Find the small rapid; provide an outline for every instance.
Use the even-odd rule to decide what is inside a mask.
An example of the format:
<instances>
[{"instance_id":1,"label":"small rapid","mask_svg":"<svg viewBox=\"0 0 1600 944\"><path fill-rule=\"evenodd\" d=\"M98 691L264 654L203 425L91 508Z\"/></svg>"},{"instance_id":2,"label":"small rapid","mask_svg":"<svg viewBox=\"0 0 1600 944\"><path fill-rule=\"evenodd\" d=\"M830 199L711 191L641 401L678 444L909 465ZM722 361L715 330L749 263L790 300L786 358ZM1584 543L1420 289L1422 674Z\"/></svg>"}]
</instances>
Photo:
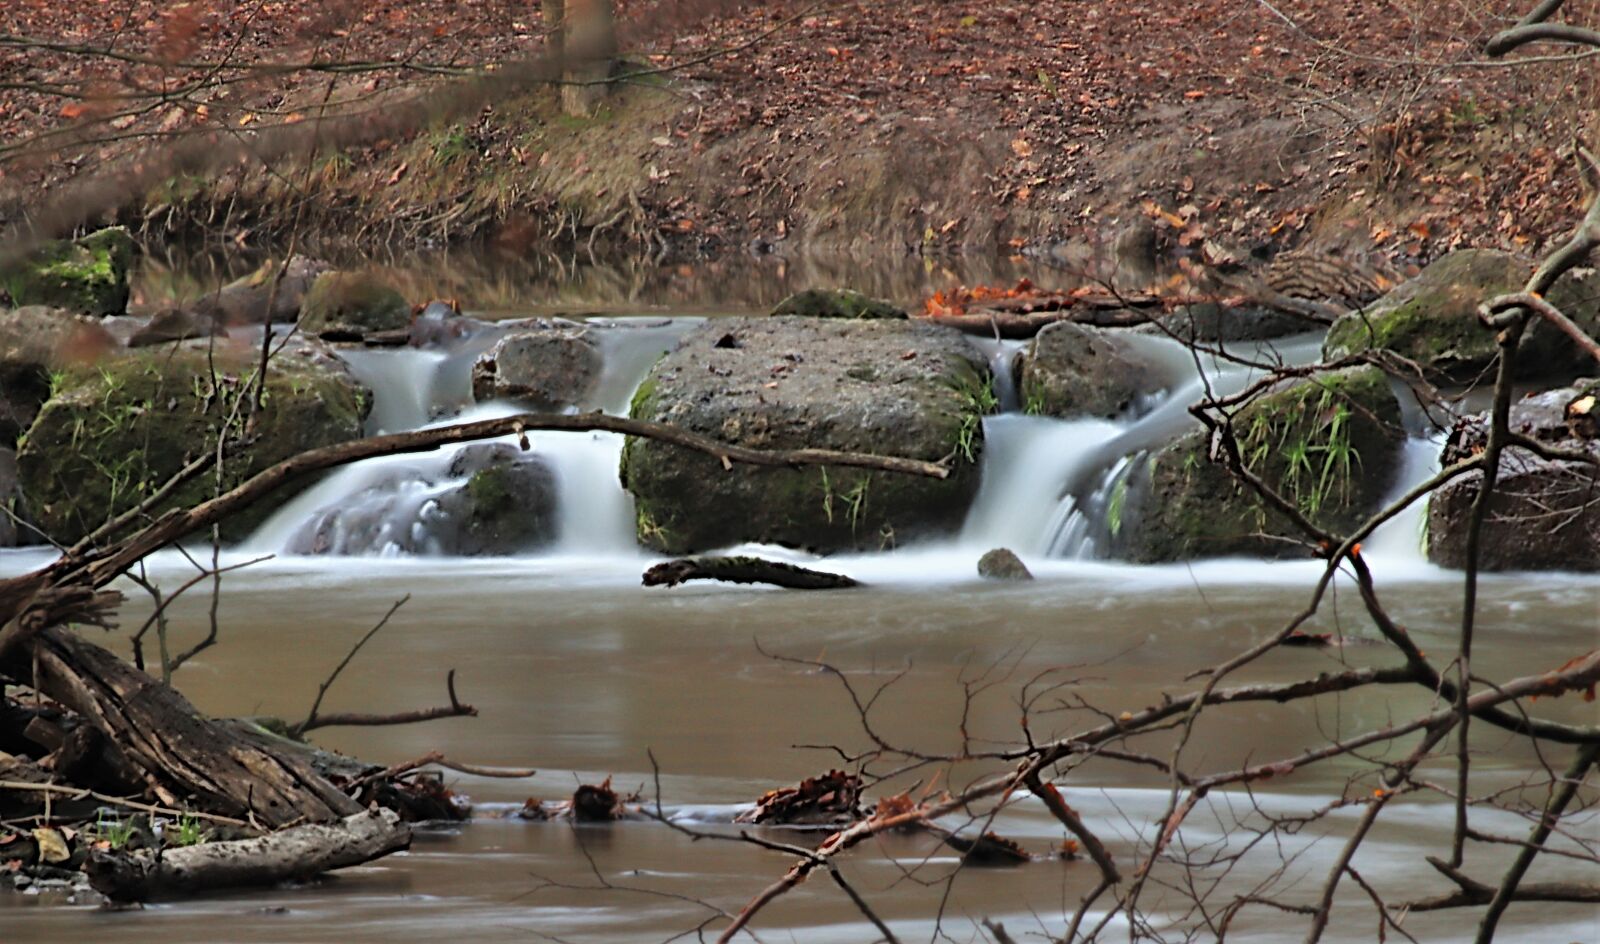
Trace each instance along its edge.
<instances>
[{"instance_id":1,"label":"small rapid","mask_svg":"<svg viewBox=\"0 0 1600 944\"><path fill-rule=\"evenodd\" d=\"M1197 352L1163 336L1126 334L1154 376L1148 393L1112 419L1057 419L1026 414L1018 394L1017 362L1025 342L977 339L994 377L999 411L984 420L981 486L959 533L951 539L876 555L892 573L928 556L965 560L994 547L1006 546L1048 570L1048 561L1092 561L1108 559L1107 536L1120 525L1120 497L1143 456L1198 426L1188 407L1204 398L1229 396L1259 380L1270 367L1314 362L1321 346L1318 335L1305 335L1261 343L1233 343L1215 352ZM484 444L446 446L428 453L368 460L333 471L277 510L239 550L252 553L390 558L452 556L449 529L461 525L450 513L477 467L469 456ZM645 554L636 542L633 501L618 480L624 437L612 433L538 432L529 434L526 451L516 436L489 444L520 461L539 463L554 486L553 527L542 539L503 553L526 557L584 558L632 569ZM369 435L512 415L520 408L509 402L472 403L471 363L504 332L497 329L438 350L359 349L340 352L354 374L375 393ZM600 377L573 411L597 410L621 416L651 366L701 318L621 318L586 322L602 354ZM1380 529L1368 546L1374 553L1422 564L1420 535L1426 506L1421 502ZM1426 478L1436 466L1437 444L1421 437L1409 440L1396 497ZM803 553L764 548L789 560L816 559Z\"/></svg>"}]
</instances>

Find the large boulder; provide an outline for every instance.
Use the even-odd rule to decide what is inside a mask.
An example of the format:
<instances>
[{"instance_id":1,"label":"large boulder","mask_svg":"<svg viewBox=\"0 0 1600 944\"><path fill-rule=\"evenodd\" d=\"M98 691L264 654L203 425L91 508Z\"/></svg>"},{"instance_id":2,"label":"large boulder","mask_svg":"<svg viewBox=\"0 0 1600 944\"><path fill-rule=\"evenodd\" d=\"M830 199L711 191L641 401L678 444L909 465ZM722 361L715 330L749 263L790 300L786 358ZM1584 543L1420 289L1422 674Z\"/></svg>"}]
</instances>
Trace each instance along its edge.
<instances>
[{"instance_id":1,"label":"large boulder","mask_svg":"<svg viewBox=\"0 0 1600 944\"><path fill-rule=\"evenodd\" d=\"M1600 402L1600 380L1585 380L1571 387L1537 394L1512 404L1510 429L1560 450L1590 455L1591 462L1543 458L1516 445L1503 450L1494 492L1487 507L1480 543L1480 567L1485 570L1600 570L1600 475L1595 471L1600 460ZM1428 519L1428 559L1445 567L1464 568L1472 508L1482 488L1483 472L1474 471L1453 479L1431 495ZM1481 451L1487 440L1489 414L1481 414L1458 423L1445 447L1442 461L1446 466Z\"/></svg>"},{"instance_id":2,"label":"large boulder","mask_svg":"<svg viewBox=\"0 0 1600 944\"><path fill-rule=\"evenodd\" d=\"M105 359L92 366L68 366L57 372L51 396L28 431L17 457L22 485L32 520L57 541L72 543L109 518L141 502L195 457L216 447L218 431L228 419L249 416L248 407L235 408L246 393L258 351L253 344L192 342ZM225 489L298 452L359 437L371 397L335 357L316 346L300 342L284 348L273 358L261 411L249 418L248 444L225 456L222 485ZM292 483L228 521L224 532L230 539L242 536L302 484ZM156 510L191 504L213 493L216 477L209 471L174 491Z\"/></svg>"},{"instance_id":3,"label":"large boulder","mask_svg":"<svg viewBox=\"0 0 1600 944\"><path fill-rule=\"evenodd\" d=\"M586 328L546 322L507 335L477 359L472 369L473 396L480 402L495 399L511 399L538 411L557 411L580 404L594 390L603 366L601 353L592 335Z\"/></svg>"},{"instance_id":4,"label":"large boulder","mask_svg":"<svg viewBox=\"0 0 1600 944\"><path fill-rule=\"evenodd\" d=\"M640 542L666 553L685 554L747 542L765 542L820 551L884 547L919 536L949 534L959 527L978 487L983 417L995 404L985 359L959 332L927 324L896 320L852 321L781 317L711 319L691 332L653 368L635 394L632 417L661 422L744 446L769 449L823 448L931 460L952 458L951 475L944 479L837 468L726 468L714 457L652 440L628 439L622 458L621 480L635 498Z\"/></svg>"},{"instance_id":5,"label":"large boulder","mask_svg":"<svg viewBox=\"0 0 1600 944\"><path fill-rule=\"evenodd\" d=\"M129 296L128 275L134 261L135 245L124 227L110 227L78 239L46 242L0 271L0 283L18 306L41 305L63 308L73 312L101 316L122 314L126 309Z\"/></svg>"},{"instance_id":6,"label":"large boulder","mask_svg":"<svg viewBox=\"0 0 1600 944\"><path fill-rule=\"evenodd\" d=\"M809 289L792 294L779 302L770 313L775 316L791 315L808 317L852 320L903 319L908 317L907 312L891 303L876 299L851 289Z\"/></svg>"},{"instance_id":7,"label":"large boulder","mask_svg":"<svg viewBox=\"0 0 1600 944\"><path fill-rule=\"evenodd\" d=\"M1517 256L1493 250L1472 249L1453 252L1437 260L1419 274L1379 299L1371 308L1345 315L1330 328L1323 351L1330 360L1373 348L1390 351L1415 361L1434 382L1464 384L1484 380L1498 351L1494 332L1477 321L1478 305L1498 295L1521 291L1533 271L1532 263ZM1536 317L1519 345L1515 366L1518 379L1569 380L1588 368L1587 355L1558 330ZM1565 275L1545 297L1592 335L1600 331L1600 272L1581 268Z\"/></svg>"},{"instance_id":8,"label":"large boulder","mask_svg":"<svg viewBox=\"0 0 1600 944\"><path fill-rule=\"evenodd\" d=\"M508 555L536 549L553 541L558 532L556 479L544 460L508 444L488 443L469 446L457 452L445 470L429 470L419 466L401 466L358 492L316 512L290 539L286 551L298 554L349 556L398 554L455 556Z\"/></svg>"},{"instance_id":9,"label":"large boulder","mask_svg":"<svg viewBox=\"0 0 1600 944\"><path fill-rule=\"evenodd\" d=\"M31 425L50 393L52 374L68 366L92 364L120 349L120 344L100 320L42 306L28 306L10 311L0 311L0 447L12 447Z\"/></svg>"},{"instance_id":10,"label":"large boulder","mask_svg":"<svg viewBox=\"0 0 1600 944\"><path fill-rule=\"evenodd\" d=\"M1241 454L1249 470L1294 503L1312 521L1337 534L1351 530L1377 508L1396 479L1405 437L1398 402L1385 375L1376 368L1359 366L1299 381L1255 400L1233 418ZM1211 437L1203 429L1185 436L1136 464L1109 499L1108 524L1110 547L1116 556L1140 562L1163 562L1239 554L1274 556L1295 553L1294 545L1280 539L1305 537L1282 513L1268 507L1254 490L1236 480L1222 463L1210 461Z\"/></svg>"},{"instance_id":11,"label":"large boulder","mask_svg":"<svg viewBox=\"0 0 1600 944\"><path fill-rule=\"evenodd\" d=\"M411 318L411 308L399 291L375 273L362 271L335 271L318 274L300 305L299 324L303 332L329 340L358 340L370 334L408 329Z\"/></svg>"},{"instance_id":12,"label":"large boulder","mask_svg":"<svg viewBox=\"0 0 1600 944\"><path fill-rule=\"evenodd\" d=\"M1140 355L1131 342L1114 331L1060 321L1041 330L1019 357L1018 377L1023 406L1027 413L1060 417L1117 417L1134 409L1140 400L1163 389L1163 374Z\"/></svg>"}]
</instances>

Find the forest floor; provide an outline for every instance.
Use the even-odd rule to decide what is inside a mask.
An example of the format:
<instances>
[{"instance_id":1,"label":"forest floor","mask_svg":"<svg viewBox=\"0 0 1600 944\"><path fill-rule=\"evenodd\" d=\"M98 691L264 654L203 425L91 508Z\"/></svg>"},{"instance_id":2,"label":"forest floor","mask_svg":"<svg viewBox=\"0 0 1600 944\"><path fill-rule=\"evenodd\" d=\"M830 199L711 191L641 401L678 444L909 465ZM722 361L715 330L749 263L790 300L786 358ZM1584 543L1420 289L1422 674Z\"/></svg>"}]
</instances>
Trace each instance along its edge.
<instances>
[{"instance_id":1,"label":"forest floor","mask_svg":"<svg viewBox=\"0 0 1600 944\"><path fill-rule=\"evenodd\" d=\"M105 211L163 236L200 231L244 244L268 242L299 226L306 236L362 246L443 243L487 237L519 250L595 239L702 253L770 244L859 251L1015 251L1101 244L1134 218L1151 218L1180 252L1209 240L1232 248L1273 250L1310 243L1359 249L1411 264L1464 244L1536 251L1570 227L1582 195L1560 152L1575 134L1600 132L1600 69L1537 47L1541 62L1514 67L1484 59L1482 43L1525 11L1521 0L1352 4L1330 0L1034 0L1030 2L661 0L620 4L626 78L593 118L561 116L550 85L514 90L401 131L349 135L348 145L194 172L185 167ZM358 121L479 69L537 55L543 43L537 4L502 0L383 0L361 3L108 0L94 5L21 0L0 49L0 70L19 78L0 85L0 220L17 222L72 184L189 134L248 141L326 112ZM1600 3L1569 3L1566 20L1596 25Z\"/></svg>"}]
</instances>

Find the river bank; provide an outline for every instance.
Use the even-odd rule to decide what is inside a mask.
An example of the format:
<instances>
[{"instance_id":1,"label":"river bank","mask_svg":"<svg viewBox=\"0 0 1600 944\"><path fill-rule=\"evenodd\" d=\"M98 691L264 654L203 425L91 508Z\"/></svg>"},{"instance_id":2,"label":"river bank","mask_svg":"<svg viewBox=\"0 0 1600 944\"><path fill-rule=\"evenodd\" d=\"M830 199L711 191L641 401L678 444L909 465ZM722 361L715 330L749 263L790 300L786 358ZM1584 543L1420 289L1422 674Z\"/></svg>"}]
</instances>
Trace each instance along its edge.
<instances>
[{"instance_id":1,"label":"river bank","mask_svg":"<svg viewBox=\"0 0 1600 944\"><path fill-rule=\"evenodd\" d=\"M172 105L113 119L97 106L62 108L28 87L0 94L0 117L46 136L22 148L0 179L0 217L14 222L152 141L216 133L242 141L325 110L351 113L348 145L210 172L176 173L153 187L124 193L107 211L161 241L185 234L231 245L267 245L296 233L303 245L373 248L490 240L517 253L612 244L681 258L726 251L1032 252L1079 269L1131 221L1154 219L1181 256L1211 241L1246 252L1309 245L1374 255L1403 268L1463 244L1536 251L1561 232L1580 197L1558 154L1573 131L1594 127L1595 77L1576 63L1553 63L1529 70L1483 65L1480 44L1516 11L1496 4L1460 21L1398 20L1387 10L1303 0L1281 6L1211 2L1177 12L1143 0L967 7L902 1L813 5L783 2L718 10L704 21L624 5L625 34L637 36L617 88L591 118L563 116L550 89L496 93L469 115L442 115L424 125L359 133L362 117L439 90L451 79L414 70L361 70L347 81L289 69L271 94L248 83L204 89ZM342 25L340 53L354 60L391 54L445 73L538 54L540 27L532 8L510 16L489 3L451 6L448 44L433 32L446 13L419 3ZM113 29L110 7L31 12L25 27L94 39ZM233 29L207 13L183 37L196 60L228 51ZM324 48L305 22L267 18L261 25L287 57ZM163 19L124 40L157 48L174 27ZM46 69L35 49L7 53L21 69ZM42 159L59 145L77 155L67 162Z\"/></svg>"}]
</instances>

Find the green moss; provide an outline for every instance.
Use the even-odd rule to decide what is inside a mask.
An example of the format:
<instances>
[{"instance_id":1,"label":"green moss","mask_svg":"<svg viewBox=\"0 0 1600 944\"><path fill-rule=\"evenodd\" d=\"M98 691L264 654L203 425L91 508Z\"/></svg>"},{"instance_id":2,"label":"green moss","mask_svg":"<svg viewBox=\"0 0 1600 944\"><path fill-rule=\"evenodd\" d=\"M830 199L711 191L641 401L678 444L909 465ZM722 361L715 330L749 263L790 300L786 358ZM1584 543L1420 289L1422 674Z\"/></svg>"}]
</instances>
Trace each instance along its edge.
<instances>
[{"instance_id":1,"label":"green moss","mask_svg":"<svg viewBox=\"0 0 1600 944\"><path fill-rule=\"evenodd\" d=\"M45 305L97 315L123 314L128 300L128 274L134 260L135 246L125 227L111 227L74 241L46 242L27 256L7 266L0 274L0 281L16 305Z\"/></svg>"},{"instance_id":2,"label":"green moss","mask_svg":"<svg viewBox=\"0 0 1600 944\"><path fill-rule=\"evenodd\" d=\"M975 464L982 450L982 419L993 413L998 406L998 399L994 392L992 377L986 372L981 372L964 363L950 384L956 395L958 404L957 419L952 446L952 452L966 463Z\"/></svg>"},{"instance_id":3,"label":"green moss","mask_svg":"<svg viewBox=\"0 0 1600 944\"><path fill-rule=\"evenodd\" d=\"M1293 503L1308 519L1337 534L1353 527L1381 500L1398 467L1403 439L1398 404L1382 371L1366 366L1320 375L1248 403L1232 420L1242 460L1248 470ZM1107 516L1117 548L1135 560L1158 561L1234 553L1283 554L1293 546L1271 537L1303 538L1303 534L1278 512L1269 509L1254 491L1236 480L1220 462L1209 461L1210 436L1203 431L1190 434L1151 457L1144 474L1113 493Z\"/></svg>"},{"instance_id":4,"label":"green moss","mask_svg":"<svg viewBox=\"0 0 1600 944\"><path fill-rule=\"evenodd\" d=\"M506 480L506 469L502 466L492 466L475 473L469 480L466 487L473 503L474 515L480 518L493 518L512 509L514 503L513 494Z\"/></svg>"},{"instance_id":5,"label":"green moss","mask_svg":"<svg viewBox=\"0 0 1600 944\"><path fill-rule=\"evenodd\" d=\"M1128 481L1127 476L1120 477L1114 486L1107 506L1106 519L1110 533L1114 537L1119 536L1122 525L1122 518L1128 491Z\"/></svg>"},{"instance_id":6,"label":"green moss","mask_svg":"<svg viewBox=\"0 0 1600 944\"><path fill-rule=\"evenodd\" d=\"M852 289L809 289L792 294L781 301L770 313L775 316L789 315L830 319L857 320L904 319L909 317L904 310L888 302L875 299Z\"/></svg>"},{"instance_id":7,"label":"green moss","mask_svg":"<svg viewBox=\"0 0 1600 944\"><path fill-rule=\"evenodd\" d=\"M214 472L199 476L175 492L163 508L191 504L239 483L270 465L305 450L360 436L363 404L356 384L343 373L281 356L270 373L262 411L251 422L247 436L239 426L249 407L239 401L249 394L252 367L243 357L218 355L214 378L204 349L182 348L161 353L125 357L94 367L76 367L63 371L18 456L19 475L35 521L57 541L73 542L109 518L138 503L195 457L215 449L220 435L233 445L224 456L220 486ZM229 522L228 537L243 536L270 512L274 500L266 500Z\"/></svg>"}]
</instances>

